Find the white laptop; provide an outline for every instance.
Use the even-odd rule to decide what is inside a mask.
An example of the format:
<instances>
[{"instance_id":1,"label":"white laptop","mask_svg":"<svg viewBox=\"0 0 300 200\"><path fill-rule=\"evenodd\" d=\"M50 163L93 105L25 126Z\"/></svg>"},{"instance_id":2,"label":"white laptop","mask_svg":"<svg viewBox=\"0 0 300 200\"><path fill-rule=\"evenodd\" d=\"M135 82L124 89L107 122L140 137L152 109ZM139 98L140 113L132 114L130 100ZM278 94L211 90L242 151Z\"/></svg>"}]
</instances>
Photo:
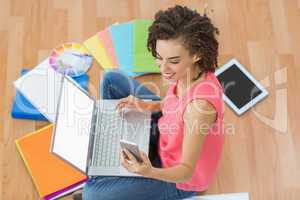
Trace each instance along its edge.
<instances>
[{"instance_id":1,"label":"white laptop","mask_svg":"<svg viewBox=\"0 0 300 200\"><path fill-rule=\"evenodd\" d=\"M151 116L151 112L141 112L134 110L129 111L123 116L118 113L115 108L119 100L95 100L79 87L80 86L70 78L66 76L62 76L62 80L60 94L58 101L57 112L53 134L52 142L50 151L86 174L90 176L105 175L130 176L141 176L128 172L120 163L120 140L124 139L137 144L141 150L148 154L150 137Z\"/></svg>"},{"instance_id":2,"label":"white laptop","mask_svg":"<svg viewBox=\"0 0 300 200\"><path fill-rule=\"evenodd\" d=\"M268 94L267 90L235 59L232 59L227 63L216 70L215 74L219 81L223 87L224 91L223 98L226 103L239 115L241 115L267 96Z\"/></svg>"}]
</instances>

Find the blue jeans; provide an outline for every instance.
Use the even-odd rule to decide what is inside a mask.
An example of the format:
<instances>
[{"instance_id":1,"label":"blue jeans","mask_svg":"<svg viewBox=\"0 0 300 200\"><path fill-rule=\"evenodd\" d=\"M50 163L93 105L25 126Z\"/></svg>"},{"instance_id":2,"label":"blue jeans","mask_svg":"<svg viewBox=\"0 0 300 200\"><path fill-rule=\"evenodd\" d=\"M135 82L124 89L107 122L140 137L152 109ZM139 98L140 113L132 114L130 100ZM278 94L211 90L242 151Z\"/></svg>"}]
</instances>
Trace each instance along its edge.
<instances>
[{"instance_id":1,"label":"blue jeans","mask_svg":"<svg viewBox=\"0 0 300 200\"><path fill-rule=\"evenodd\" d=\"M154 179L142 177L105 176L97 176L89 178L85 186L83 192L83 200L153 200L169 200L182 199L197 195L197 192L180 190L176 188L175 183L172 183ZM150 90L143 86L137 81L119 72L106 72L103 77L100 87L100 91L102 99L118 99L126 97L131 94L137 97L145 99L159 100L161 99L150 91ZM149 159L154 167L161 167L161 162L157 150L159 132L157 126L157 121L161 115L161 111L156 113L152 113L150 140L149 155Z\"/></svg>"}]
</instances>

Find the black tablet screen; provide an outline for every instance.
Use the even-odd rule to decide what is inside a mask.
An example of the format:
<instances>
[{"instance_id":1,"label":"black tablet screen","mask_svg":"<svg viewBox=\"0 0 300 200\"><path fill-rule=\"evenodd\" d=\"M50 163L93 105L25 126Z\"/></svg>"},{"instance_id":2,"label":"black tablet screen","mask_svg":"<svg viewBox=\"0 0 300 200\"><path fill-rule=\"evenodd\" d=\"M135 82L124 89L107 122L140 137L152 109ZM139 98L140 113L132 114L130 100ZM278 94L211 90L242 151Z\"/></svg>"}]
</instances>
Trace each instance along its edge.
<instances>
[{"instance_id":1,"label":"black tablet screen","mask_svg":"<svg viewBox=\"0 0 300 200\"><path fill-rule=\"evenodd\" d=\"M257 96L262 93L262 92L234 63L233 65L223 72L217 76L217 77L219 81L223 87L225 95L240 109L241 108L248 103Z\"/></svg>"}]
</instances>

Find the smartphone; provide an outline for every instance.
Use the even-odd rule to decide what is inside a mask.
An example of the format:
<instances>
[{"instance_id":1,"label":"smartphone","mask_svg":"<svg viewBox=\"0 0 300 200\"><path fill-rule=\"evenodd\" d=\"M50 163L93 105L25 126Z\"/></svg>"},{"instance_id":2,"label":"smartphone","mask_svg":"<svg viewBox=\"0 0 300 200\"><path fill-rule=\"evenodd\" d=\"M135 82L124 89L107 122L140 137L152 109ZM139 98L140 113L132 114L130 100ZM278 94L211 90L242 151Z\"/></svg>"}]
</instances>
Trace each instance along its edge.
<instances>
[{"instance_id":1,"label":"smartphone","mask_svg":"<svg viewBox=\"0 0 300 200\"><path fill-rule=\"evenodd\" d=\"M120 142L121 149L122 148L128 150L136 159L139 162L143 162L142 158L139 151L138 145L132 142L121 139Z\"/></svg>"}]
</instances>

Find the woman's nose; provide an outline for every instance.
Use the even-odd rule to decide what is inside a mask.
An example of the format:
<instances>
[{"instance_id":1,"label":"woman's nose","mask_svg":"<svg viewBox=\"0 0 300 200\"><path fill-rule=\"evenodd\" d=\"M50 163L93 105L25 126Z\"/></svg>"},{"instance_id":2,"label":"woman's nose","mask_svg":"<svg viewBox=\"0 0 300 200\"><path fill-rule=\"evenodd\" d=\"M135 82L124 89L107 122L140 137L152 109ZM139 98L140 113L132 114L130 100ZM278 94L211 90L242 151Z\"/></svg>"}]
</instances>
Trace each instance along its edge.
<instances>
[{"instance_id":1,"label":"woman's nose","mask_svg":"<svg viewBox=\"0 0 300 200\"><path fill-rule=\"evenodd\" d=\"M167 73L171 70L170 69L166 62L162 62L160 66L161 70L161 72Z\"/></svg>"}]
</instances>

